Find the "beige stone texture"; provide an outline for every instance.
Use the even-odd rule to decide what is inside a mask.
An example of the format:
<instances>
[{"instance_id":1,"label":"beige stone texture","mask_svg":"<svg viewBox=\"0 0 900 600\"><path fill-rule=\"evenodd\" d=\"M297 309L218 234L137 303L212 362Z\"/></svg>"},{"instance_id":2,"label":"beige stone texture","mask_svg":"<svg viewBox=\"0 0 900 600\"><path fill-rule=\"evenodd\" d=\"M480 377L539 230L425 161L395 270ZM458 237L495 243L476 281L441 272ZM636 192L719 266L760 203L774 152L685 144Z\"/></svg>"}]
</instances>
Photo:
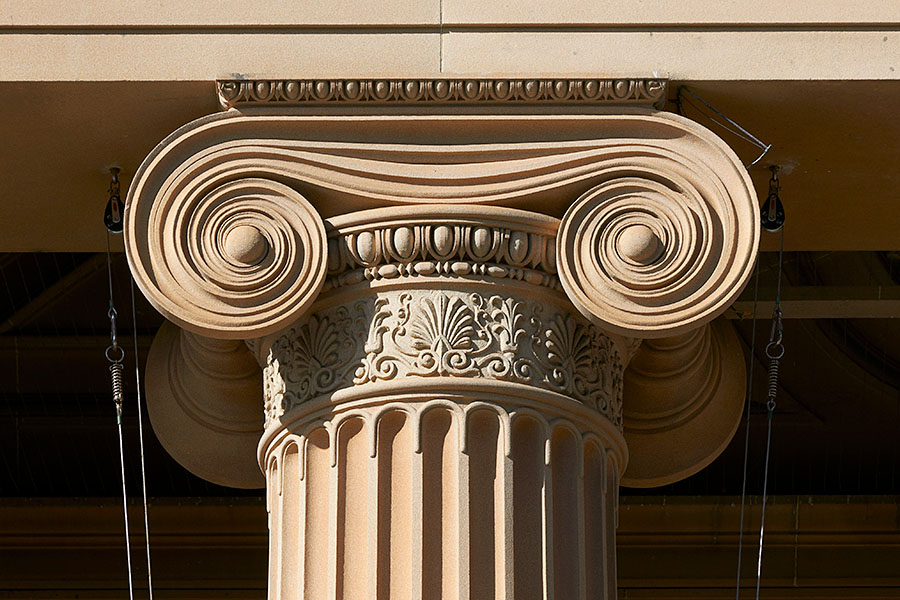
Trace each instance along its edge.
<instances>
[{"instance_id":1,"label":"beige stone texture","mask_svg":"<svg viewBox=\"0 0 900 600\"><path fill-rule=\"evenodd\" d=\"M217 482L250 487L260 482L248 465L250 441L258 437L257 458L265 474L270 533L269 598L616 597L615 537L617 492L630 455L622 429L635 441L634 486L659 485L691 474L714 458L733 434L743 397L743 360L728 321L708 325L743 289L760 239L754 191L736 156L721 140L689 120L645 107L658 99L642 81L589 85L580 81L510 87L462 82L445 90L465 102L505 95L611 93L613 101L635 97L644 107L607 104L601 114L301 115L289 101L303 93L395 100L414 103L443 91L435 82L350 88L265 82L219 88L224 101L251 107L201 119L174 132L146 158L128 192L125 231L129 265L146 298L184 331L168 324L158 335L148 360L147 392L154 427L173 456L194 472ZM632 405L622 389L627 366L634 355ZM264 414L262 436L253 406Z\"/></svg>"},{"instance_id":2,"label":"beige stone texture","mask_svg":"<svg viewBox=\"0 0 900 600\"><path fill-rule=\"evenodd\" d=\"M543 25L696 25L753 26L758 25L824 25L875 26L900 20L900 9L890 0L850 4L826 0L805 4L763 0L752 5L733 0L712 3L702 0L643 2L612 0L601 5L570 0L555 2L477 2L473 0L452 0L417 2L394 0L385 2L337 1L326 6L304 3L283 3L264 0L242 1L232 0L184 3L176 0L166 0L147 5L91 0L75 4L59 0L33 0L27 3L11 2L0 8L0 23L4 26L213 26L217 25L240 26L268 25L387 24L507 25L514 24Z\"/></svg>"},{"instance_id":3,"label":"beige stone texture","mask_svg":"<svg viewBox=\"0 0 900 600\"><path fill-rule=\"evenodd\" d=\"M513 597L553 595L571 598L615 598L614 527L618 462L601 436L587 432L567 419L532 416L505 393L495 396L481 392L450 396L450 400L415 400L408 392L396 397L387 394L378 398L379 406L332 415L324 424L290 428L291 433L269 450L267 462L270 523L270 598L421 598Z\"/></svg>"},{"instance_id":4,"label":"beige stone texture","mask_svg":"<svg viewBox=\"0 0 900 600\"><path fill-rule=\"evenodd\" d=\"M252 32L243 34L175 31L165 36L144 32L123 32L110 31L82 35L67 33L11 33L0 36L0 54L6 58L0 65L0 81L207 81L239 77L260 78L286 76L301 68L309 75L322 77L336 74L406 73L429 74L439 70L439 35L435 33L390 33L340 32L268 33ZM56 61L38 60L39 56L55 55Z\"/></svg>"},{"instance_id":5,"label":"beige stone texture","mask_svg":"<svg viewBox=\"0 0 900 600\"><path fill-rule=\"evenodd\" d=\"M790 25L857 25L880 25L900 20L900 6L889 0L849 3L824 0L808 3L782 2L778 0L763 0L750 4L737 0L723 0L715 2L704 0L672 0L654 1L612 0L602 3L582 2L578 0L565 0L554 2L479 2L475 0L443 0L442 11L445 22L452 24L493 25L501 26L518 25L564 25L646 26L651 25L687 26L718 25L723 27Z\"/></svg>"},{"instance_id":6,"label":"beige stone texture","mask_svg":"<svg viewBox=\"0 0 900 600\"><path fill-rule=\"evenodd\" d=\"M0 25L7 27L186 27L225 26L230 27L328 25L417 25L438 23L440 18L440 0L417 1L409 0L342 0L326 3L302 2L280 2L269 0L240 1L232 0L186 2L167 0L151 3L92 1L73 3L62 0L33 0L27 3L9 2L0 7Z\"/></svg>"},{"instance_id":7,"label":"beige stone texture","mask_svg":"<svg viewBox=\"0 0 900 600\"><path fill-rule=\"evenodd\" d=\"M209 81L226 78L262 78L283 77L301 70L311 76L332 76L337 73L368 76L374 73L430 74L439 71L439 34L426 32L400 33L337 32L325 33L315 30L299 34L274 32L223 33L174 31L164 36L138 30L134 32L103 31L89 34L55 33L11 33L0 35L0 54L6 58L0 65L0 81L63 81L70 80L113 81ZM56 60L48 61L37 58L49 55L55 56Z\"/></svg>"},{"instance_id":8,"label":"beige stone texture","mask_svg":"<svg viewBox=\"0 0 900 600\"><path fill-rule=\"evenodd\" d=\"M155 281L145 289L161 312L174 322L199 334L218 338L243 339L262 336L280 330L304 312L316 298L326 275L326 242L324 224L316 211L303 196L288 186L270 179L248 177L227 182L210 191L208 179L210 172L197 173L198 179L172 191L167 203L159 196L152 206L153 214L149 223L142 225L147 239L146 254L152 262L147 266ZM178 232L173 238L165 232Z\"/></svg>"},{"instance_id":9,"label":"beige stone texture","mask_svg":"<svg viewBox=\"0 0 900 600\"><path fill-rule=\"evenodd\" d=\"M495 25L525 24L532 25L592 24L613 26L640 25L723 25L732 27L762 25L834 25L876 26L900 20L900 9L890 0L854 3L851 8L845 3L830 1L802 4L765 0L751 5L733 0L711 3L704 0L666 1L652 3L615 0L599 5L569 0L558 2L503 2L487 3L470 0L453 0L418 2L399 0L380 2L340 1L324 5L262 1L183 2L168 0L148 5L95 1L87 1L75 4L59 0L34 0L27 3L9 3L0 8L0 24L7 27L118 26L264 26L400 24Z\"/></svg>"},{"instance_id":10,"label":"beige stone texture","mask_svg":"<svg viewBox=\"0 0 900 600\"><path fill-rule=\"evenodd\" d=\"M769 164L780 165L790 224L784 239L788 251L896 251L899 139L900 5L893 0L860 3L721 0L490 2L468 0L299 2L35 2L0 5L0 251L104 251L98 220L111 165L120 167L131 186L126 251L142 290L168 319L149 352L146 382L151 423L167 451L192 472L220 485L267 488L268 550L261 536L263 509L156 506L161 595L260 597L263 584L247 574L269 554L269 598L615 598L617 581L628 599L730 597L741 505L683 499L618 498L618 486L653 487L687 478L713 461L733 437L744 404L745 362L729 318L749 317L750 295L740 296L757 249L778 250L778 236L759 236L754 189L765 191ZM782 598L895 597L898 507L883 499L793 499L768 506L765 596ZM47 508L30 499L1 512L0 577L12 596L114 597L123 587L104 567L101 581L86 564L122 561L105 508ZM785 318L871 319L899 315L895 295L871 286L785 287ZM686 119L665 114L683 83L774 147L764 162L743 173L757 151L733 136L721 141ZM17 366L5 386L20 395L20 351L63 358L86 340L12 336L4 353ZM670 88L632 86L627 97L615 97L616 80L671 80ZM49 292L5 325L10 331L47 305ZM744 531L745 557L757 521L760 507L751 503ZM586 81L606 82L607 101L584 95ZM442 80L452 81L452 102L434 101ZM752 587L756 567L747 560L739 580ZM291 91L287 77L306 84L302 103ZM532 81L542 82L538 101L527 95ZM229 113L192 121L217 109L217 99ZM235 85L234 98L215 79Z\"/></svg>"},{"instance_id":11,"label":"beige stone texture","mask_svg":"<svg viewBox=\"0 0 900 600\"><path fill-rule=\"evenodd\" d=\"M401 210L377 209L330 218L329 281L311 313L282 333L251 343L264 366L267 427L259 446L260 462L266 471L270 522L269 598L440 598L556 596L569 597L614 597L615 589L614 536L616 487L627 456L619 428L624 341L608 337L577 315L552 279L554 218L500 207L422 205Z\"/></svg>"},{"instance_id":12,"label":"beige stone texture","mask_svg":"<svg viewBox=\"0 0 900 600\"><path fill-rule=\"evenodd\" d=\"M730 149L708 131L673 114L624 108L622 114L558 117L343 117L245 116L229 113L197 122L177 132L147 159L130 191L125 223L129 259L139 286L163 315L201 335L247 339L276 331L295 319L313 300L324 275L324 230L310 203L282 183L267 183L257 175L275 176L303 184L323 216L356 207L437 202L456 204L502 204L555 213L565 210L557 243L560 281L577 308L607 331L638 337L662 337L695 328L722 313L739 294L750 273L760 236L753 189L745 172ZM271 249L264 259L252 266L232 259L223 245L237 225L255 226ZM651 260L636 261L624 255L620 237L637 224L651 229L655 245ZM252 160L236 139L254 139ZM527 132L510 138L510 127L527 128ZM320 136L330 129L335 141L324 142ZM366 141L372 134L394 143ZM584 194L570 207L571 198Z\"/></svg>"},{"instance_id":13,"label":"beige stone texture","mask_svg":"<svg viewBox=\"0 0 900 600\"><path fill-rule=\"evenodd\" d=\"M649 32L627 30L617 31L451 31L442 40L442 71L449 73L470 73L487 68L495 72L581 72L595 69L601 56L604 72L611 76L629 77L648 72L678 80L725 80L858 79L881 80L896 79L900 70L900 37L892 31L863 30L735 31L680 31L676 29Z\"/></svg>"},{"instance_id":14,"label":"beige stone texture","mask_svg":"<svg viewBox=\"0 0 900 600\"><path fill-rule=\"evenodd\" d=\"M745 170L724 145L714 145L706 134L697 129L691 154L666 156L642 149L629 152L621 163L611 162L598 184L576 200L562 218L557 238L560 281L577 309L606 329L624 335L647 338L666 337L692 330L718 316L735 300L749 277L759 243L759 225L754 191Z\"/></svg>"},{"instance_id":15,"label":"beige stone texture","mask_svg":"<svg viewBox=\"0 0 900 600\"><path fill-rule=\"evenodd\" d=\"M655 487L681 480L701 470L718 457L731 440L739 424L745 406L746 367L739 340L731 324L721 318L700 328L684 334L663 339L644 340L629 364L624 377L626 403L623 416L625 437L631 457L621 485L632 487Z\"/></svg>"},{"instance_id":16,"label":"beige stone texture","mask_svg":"<svg viewBox=\"0 0 900 600\"><path fill-rule=\"evenodd\" d=\"M264 485L254 454L262 429L259 413L261 398L262 378L254 358L242 342L207 338L185 331L170 323L165 323L157 334L147 357L146 370L146 386L149 397L148 410L152 425L157 437L169 453L195 475L221 485L240 488L258 488Z\"/></svg>"},{"instance_id":17,"label":"beige stone texture","mask_svg":"<svg viewBox=\"0 0 900 600\"><path fill-rule=\"evenodd\" d=\"M617 77L658 76L682 80L896 80L900 58L900 36L890 29L860 29L809 31L683 31L664 29L657 31L477 31L449 29L441 34L437 26L424 30L371 32L367 30L323 33L318 27L303 32L253 31L246 33L174 30L163 37L139 30L102 30L85 34L16 30L0 36L0 53L8 59L0 63L0 81L188 81L233 78L289 78L299 71L313 77L469 74L591 73L597 69L597 57L604 57L603 75ZM60 58L50 61L39 59L49 54Z\"/></svg>"},{"instance_id":18,"label":"beige stone texture","mask_svg":"<svg viewBox=\"0 0 900 600\"><path fill-rule=\"evenodd\" d=\"M900 52L895 27L899 9L889 0L852 5L828 0L811 4L766 2L749 5L732 2L631 2L620 0L610 3L560 2L476 2L469 0L414 2L407 0L319 3L233 2L158 2L151 6L90 0L79 4L47 0L25 4L12 2L0 7L0 54L8 59L0 63L0 81L141 81L206 80L231 77L284 78L302 75L321 77L461 73L472 74L595 73L600 56L605 76L665 76L681 80L896 80Z\"/></svg>"}]
</instances>

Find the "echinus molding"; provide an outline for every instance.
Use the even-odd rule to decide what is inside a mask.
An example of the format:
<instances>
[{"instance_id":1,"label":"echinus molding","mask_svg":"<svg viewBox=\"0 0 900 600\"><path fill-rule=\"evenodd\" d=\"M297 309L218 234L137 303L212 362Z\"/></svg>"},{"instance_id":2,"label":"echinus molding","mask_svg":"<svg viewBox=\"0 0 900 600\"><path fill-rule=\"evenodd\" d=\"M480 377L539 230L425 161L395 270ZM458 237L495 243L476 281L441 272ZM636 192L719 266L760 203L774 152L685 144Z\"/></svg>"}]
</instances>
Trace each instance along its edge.
<instances>
[{"instance_id":1,"label":"echinus molding","mask_svg":"<svg viewBox=\"0 0 900 600\"><path fill-rule=\"evenodd\" d=\"M317 79L295 80L217 80L217 90L220 104L224 109L262 107L331 105L336 106L437 105L563 105L654 106L661 109L666 100L668 80L664 79L545 78L485 78L418 79Z\"/></svg>"}]
</instances>

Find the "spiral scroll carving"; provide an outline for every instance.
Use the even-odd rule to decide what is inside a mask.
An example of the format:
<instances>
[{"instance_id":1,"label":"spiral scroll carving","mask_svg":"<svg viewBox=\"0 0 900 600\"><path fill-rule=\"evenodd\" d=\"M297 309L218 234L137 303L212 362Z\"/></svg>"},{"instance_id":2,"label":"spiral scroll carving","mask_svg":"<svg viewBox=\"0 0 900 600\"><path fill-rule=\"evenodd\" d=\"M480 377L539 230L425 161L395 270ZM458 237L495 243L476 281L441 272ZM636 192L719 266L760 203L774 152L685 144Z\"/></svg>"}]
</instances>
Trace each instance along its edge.
<instances>
[{"instance_id":1,"label":"spiral scroll carving","mask_svg":"<svg viewBox=\"0 0 900 600\"><path fill-rule=\"evenodd\" d=\"M246 178L225 183L205 193L194 192L189 185L176 193L160 195L150 210L131 209L131 220L126 222L130 240L147 239L146 246L129 246L129 257L138 282L150 301L169 319L187 329L206 336L227 339L247 339L275 332L298 318L315 298L323 284L327 268L327 246L324 225L317 212L302 195L286 185L266 179Z\"/></svg>"},{"instance_id":2,"label":"spiral scroll carving","mask_svg":"<svg viewBox=\"0 0 900 600\"><path fill-rule=\"evenodd\" d=\"M678 161L656 158L665 168L629 169L609 173L605 181L580 197L569 209L561 222L557 243L559 278L571 300L582 313L607 331L644 338L666 337L696 328L708 322L725 310L742 290L751 271L759 234L754 195L745 174L741 174L744 186L726 185L716 172L695 168L680 157Z\"/></svg>"}]
</instances>

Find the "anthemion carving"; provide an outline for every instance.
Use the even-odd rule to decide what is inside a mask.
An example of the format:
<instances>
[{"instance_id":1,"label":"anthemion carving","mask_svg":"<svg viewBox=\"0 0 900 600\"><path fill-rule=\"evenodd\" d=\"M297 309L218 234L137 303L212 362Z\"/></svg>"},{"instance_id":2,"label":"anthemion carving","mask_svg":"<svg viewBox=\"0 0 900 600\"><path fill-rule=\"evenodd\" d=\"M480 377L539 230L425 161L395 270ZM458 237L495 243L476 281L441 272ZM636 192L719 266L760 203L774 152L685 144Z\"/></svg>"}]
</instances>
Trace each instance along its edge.
<instances>
[{"instance_id":1,"label":"anthemion carving","mask_svg":"<svg viewBox=\"0 0 900 600\"><path fill-rule=\"evenodd\" d=\"M422 205L401 211L374 209L328 219L329 276L312 313L280 333L250 343L263 367L266 422L258 453L268 479L271 538L270 592L276 597L332 597L335 589L360 597L508 597L538 593L548 585L559 595L582 591L598 598L614 589L612 558L605 553L615 524L614 487L625 465L622 425L622 378L629 342L600 330L572 308L555 278L555 219L530 212L498 207ZM323 530L321 509L337 506L337 530ZM584 526L590 528L574 546L572 534ZM545 542L526 551L538 531ZM302 518L291 512L302 504ZM574 472L586 472L581 484Z\"/></svg>"},{"instance_id":2,"label":"anthemion carving","mask_svg":"<svg viewBox=\"0 0 900 600\"><path fill-rule=\"evenodd\" d=\"M314 314L280 335L268 351L264 376L267 427L299 404L348 386L413 377L461 377L507 381L556 391L595 409L616 425L621 427L622 360L617 346L601 331L584 320L542 302L503 295L486 296L478 292L415 291L393 292Z\"/></svg>"},{"instance_id":3,"label":"anthemion carving","mask_svg":"<svg viewBox=\"0 0 900 600\"><path fill-rule=\"evenodd\" d=\"M218 82L218 92L227 112L196 121L175 132L146 159L129 191L125 223L128 263L146 297L173 323L160 331L150 356L148 390L151 418L172 455L200 475L231 485L266 485L270 532L269 599L615 598L615 528L618 484L652 486L685 477L713 459L732 436L741 408L744 364L728 323L714 322L748 280L759 236L755 196L744 168L724 143L694 122L650 108L665 96L665 81L518 78L250 81ZM498 113L376 114L360 106L489 106ZM602 114L518 114L532 106L606 106ZM303 114L303 106L334 107L328 115ZM248 440L256 438L258 467L251 464Z\"/></svg>"},{"instance_id":4,"label":"anthemion carving","mask_svg":"<svg viewBox=\"0 0 900 600\"><path fill-rule=\"evenodd\" d=\"M220 103L223 108L245 108L258 105L293 106L339 104L367 105L416 104L423 105L460 104L464 105L521 104L542 104L631 105L646 106L661 105L666 99L667 79L639 79L567 78L545 79L504 78L496 79L469 78L463 79L345 79L245 81L241 80L217 81L217 87Z\"/></svg>"}]
</instances>

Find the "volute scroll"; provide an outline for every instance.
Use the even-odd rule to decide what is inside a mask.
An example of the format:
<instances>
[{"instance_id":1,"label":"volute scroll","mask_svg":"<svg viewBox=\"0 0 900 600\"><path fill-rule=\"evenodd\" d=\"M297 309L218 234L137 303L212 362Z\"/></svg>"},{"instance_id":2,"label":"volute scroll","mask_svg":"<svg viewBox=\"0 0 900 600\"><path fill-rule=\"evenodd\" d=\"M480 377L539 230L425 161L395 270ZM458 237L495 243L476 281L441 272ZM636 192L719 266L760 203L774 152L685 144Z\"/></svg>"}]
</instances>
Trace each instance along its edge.
<instances>
[{"instance_id":1,"label":"volute scroll","mask_svg":"<svg viewBox=\"0 0 900 600\"><path fill-rule=\"evenodd\" d=\"M132 195L126 215L126 248L136 281L149 300L168 319L194 333L219 339L248 339L263 336L283 328L298 318L316 298L324 282L327 269L327 244L324 223L316 210L299 192L280 182L261 178L247 177L205 187L203 181L190 180L161 190L155 199Z\"/></svg>"},{"instance_id":2,"label":"volute scroll","mask_svg":"<svg viewBox=\"0 0 900 600\"><path fill-rule=\"evenodd\" d=\"M721 314L743 290L751 272L760 237L756 195L744 168L731 153L715 152L717 160L699 160L687 154L634 157L626 164L610 166L597 175L600 182L577 199L562 218L557 239L558 268L561 284L578 310L600 327L617 334L642 338L669 337L699 328Z\"/></svg>"}]
</instances>

